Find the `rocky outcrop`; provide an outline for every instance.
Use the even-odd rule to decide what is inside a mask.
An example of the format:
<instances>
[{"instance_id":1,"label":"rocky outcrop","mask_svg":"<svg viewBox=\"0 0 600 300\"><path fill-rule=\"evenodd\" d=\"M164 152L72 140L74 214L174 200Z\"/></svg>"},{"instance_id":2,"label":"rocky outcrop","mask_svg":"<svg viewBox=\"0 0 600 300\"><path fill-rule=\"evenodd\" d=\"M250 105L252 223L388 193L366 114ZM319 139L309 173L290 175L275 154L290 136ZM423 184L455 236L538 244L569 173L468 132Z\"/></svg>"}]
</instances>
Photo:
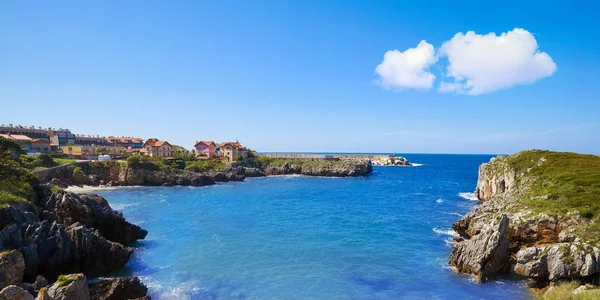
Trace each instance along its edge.
<instances>
[{"instance_id":1,"label":"rocky outcrop","mask_svg":"<svg viewBox=\"0 0 600 300\"><path fill-rule=\"evenodd\" d=\"M46 292L49 297L56 300L90 300L90 294L88 286L86 282L86 277L82 274L71 274L69 275L65 275L60 277L53 285L48 288Z\"/></svg>"},{"instance_id":2,"label":"rocky outcrop","mask_svg":"<svg viewBox=\"0 0 600 300\"><path fill-rule=\"evenodd\" d=\"M90 293L91 299L106 300L110 300L133 299L145 297L147 293L147 288L137 277L122 277L120 278L102 278L97 282L90 285Z\"/></svg>"},{"instance_id":3,"label":"rocky outcrop","mask_svg":"<svg viewBox=\"0 0 600 300\"><path fill-rule=\"evenodd\" d=\"M297 160L295 161L287 161L280 163L275 163L267 165L264 169L265 175L286 175L295 174L311 176L345 177L365 175L373 171L371 162L367 160L361 161L351 160L329 161L305 161Z\"/></svg>"},{"instance_id":4,"label":"rocky outcrop","mask_svg":"<svg viewBox=\"0 0 600 300\"><path fill-rule=\"evenodd\" d=\"M516 186L515 185L517 174L516 170L508 165L505 157L495 157L488 163L482 164L479 168L479 175L475 193L478 198L483 201L487 201L497 196L501 196L505 193L509 193L515 190Z\"/></svg>"},{"instance_id":5,"label":"rocky outcrop","mask_svg":"<svg viewBox=\"0 0 600 300\"><path fill-rule=\"evenodd\" d=\"M76 223L67 228L63 228L57 222L41 221L31 213L21 211L12 207L0 208L0 216L7 217L1 219L5 224L0 231L0 249L16 249L22 254L25 264L24 279L29 282L33 281L37 275L42 275L47 278L54 279L61 274L77 272L83 272L92 276L96 276L124 265L128 259L133 250L116 243L108 241L100 236L99 232L90 231L87 227Z\"/></svg>"},{"instance_id":6,"label":"rocky outcrop","mask_svg":"<svg viewBox=\"0 0 600 300\"><path fill-rule=\"evenodd\" d=\"M566 207L549 209L549 204L542 201L556 201L567 198L561 195L561 189L552 189L550 193L548 187L557 184L555 176L551 182L545 175L549 167L557 175L557 162L579 164L583 157L576 154L555 153L534 150L522 152L508 157L498 157L479 167L479 176L475 193L484 202L452 225L453 229L462 237L457 241L450 256L450 264L455 266L459 272L470 273L483 278L487 276L484 265L488 262L485 249L493 248L498 243L490 243L494 234L502 232L503 240L500 247L502 255L497 259L498 273L510 262L514 265L513 272L533 279L537 286L544 286L549 283L565 279L584 281L588 278L600 275L600 260L597 241L593 236L597 221L582 215L578 210ZM491 230L490 224L496 224L500 218L509 220L505 230ZM590 232L580 238L582 228L592 228ZM578 173L571 170L564 178L576 177ZM578 191L585 192L586 186L577 186ZM579 180L572 184L581 184ZM506 242L509 246L505 252Z\"/></svg>"},{"instance_id":7,"label":"rocky outcrop","mask_svg":"<svg viewBox=\"0 0 600 300\"><path fill-rule=\"evenodd\" d=\"M34 300L33 296L28 292L20 287L19 287L15 285L10 285L0 291L0 299L5 300L3 299L10 300Z\"/></svg>"},{"instance_id":8,"label":"rocky outcrop","mask_svg":"<svg viewBox=\"0 0 600 300\"><path fill-rule=\"evenodd\" d=\"M582 278L588 277L600 272L600 250L598 247L579 242L573 243L560 243L526 248L518 251L516 258L515 273L525 276L544 280L547 279L553 281L565 279Z\"/></svg>"},{"instance_id":9,"label":"rocky outcrop","mask_svg":"<svg viewBox=\"0 0 600 300\"><path fill-rule=\"evenodd\" d=\"M15 250L8 250L0 253L0 290L10 285L19 285L22 281L25 267L25 263L21 253Z\"/></svg>"},{"instance_id":10,"label":"rocky outcrop","mask_svg":"<svg viewBox=\"0 0 600 300\"><path fill-rule=\"evenodd\" d=\"M505 273L509 268L509 247L508 234L509 220L507 216L503 215L496 225L488 225L470 239L458 243L454 245L450 259L450 264L456 267L459 272L465 273L474 274L478 282L484 282L497 274Z\"/></svg>"},{"instance_id":11,"label":"rocky outcrop","mask_svg":"<svg viewBox=\"0 0 600 300\"><path fill-rule=\"evenodd\" d=\"M109 240L123 244L128 244L146 237L147 231L126 221L121 213L112 209L104 198L95 194L89 195L84 194L80 195L63 191L50 194L41 204L44 210L41 218L50 221L55 221L65 226L69 226L75 223L79 223L88 227L98 230L103 237Z\"/></svg>"}]
</instances>

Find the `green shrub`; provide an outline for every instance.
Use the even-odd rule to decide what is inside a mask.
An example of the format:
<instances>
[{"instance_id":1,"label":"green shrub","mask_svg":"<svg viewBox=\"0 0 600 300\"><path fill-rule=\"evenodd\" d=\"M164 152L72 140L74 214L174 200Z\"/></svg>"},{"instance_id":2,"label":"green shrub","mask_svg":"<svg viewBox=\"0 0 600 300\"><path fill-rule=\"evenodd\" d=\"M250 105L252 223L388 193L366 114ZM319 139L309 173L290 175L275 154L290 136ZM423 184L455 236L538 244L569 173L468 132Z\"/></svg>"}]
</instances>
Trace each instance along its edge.
<instances>
[{"instance_id":1,"label":"green shrub","mask_svg":"<svg viewBox=\"0 0 600 300\"><path fill-rule=\"evenodd\" d=\"M54 160L50 155L46 154L39 154L41 155L37 156L35 160L36 160L35 163L37 167L43 167L47 168L51 167L56 166L56 164Z\"/></svg>"},{"instance_id":2,"label":"green shrub","mask_svg":"<svg viewBox=\"0 0 600 300\"><path fill-rule=\"evenodd\" d=\"M16 161L12 159L13 151L7 150L0 154L0 206L5 206L14 203L25 203L30 199L35 198L35 188L39 185L39 181L35 175L23 167Z\"/></svg>"},{"instance_id":3,"label":"green shrub","mask_svg":"<svg viewBox=\"0 0 600 300\"><path fill-rule=\"evenodd\" d=\"M162 157L140 156L131 156L127 158L127 166L131 168L139 168L149 170L162 170L170 168L166 160Z\"/></svg>"},{"instance_id":4,"label":"green shrub","mask_svg":"<svg viewBox=\"0 0 600 300\"><path fill-rule=\"evenodd\" d=\"M244 159L245 158L241 155L238 155L236 159L238 161L243 161Z\"/></svg>"},{"instance_id":5,"label":"green shrub","mask_svg":"<svg viewBox=\"0 0 600 300\"><path fill-rule=\"evenodd\" d=\"M202 160L204 161L199 161L188 163L184 170L188 170L194 172L201 172L218 171L223 169L227 166L224 162L217 160Z\"/></svg>"},{"instance_id":6,"label":"green shrub","mask_svg":"<svg viewBox=\"0 0 600 300\"><path fill-rule=\"evenodd\" d=\"M19 158L20 154L23 154L23 150L18 143L11 139L3 138L5 137L0 137L0 153L3 153L10 150L12 159L16 159Z\"/></svg>"}]
</instances>

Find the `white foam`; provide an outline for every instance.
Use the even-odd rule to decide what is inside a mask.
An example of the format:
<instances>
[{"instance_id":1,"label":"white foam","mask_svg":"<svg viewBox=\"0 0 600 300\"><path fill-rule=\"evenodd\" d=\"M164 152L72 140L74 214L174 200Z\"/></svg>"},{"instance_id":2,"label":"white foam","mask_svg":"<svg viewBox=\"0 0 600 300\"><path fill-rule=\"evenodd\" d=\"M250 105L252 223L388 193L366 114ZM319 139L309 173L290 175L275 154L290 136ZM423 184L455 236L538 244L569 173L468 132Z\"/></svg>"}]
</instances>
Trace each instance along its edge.
<instances>
[{"instance_id":1,"label":"white foam","mask_svg":"<svg viewBox=\"0 0 600 300\"><path fill-rule=\"evenodd\" d=\"M411 163L412 166L417 167L423 166L423 164L415 163Z\"/></svg>"},{"instance_id":2,"label":"white foam","mask_svg":"<svg viewBox=\"0 0 600 300\"><path fill-rule=\"evenodd\" d=\"M454 215L460 217L464 216L460 214L461 213L451 212L441 212L444 214L450 215Z\"/></svg>"},{"instance_id":3,"label":"white foam","mask_svg":"<svg viewBox=\"0 0 600 300\"><path fill-rule=\"evenodd\" d=\"M454 230L450 229L440 229L436 227L435 226L432 230L436 233L440 235L445 235L454 237L456 236L460 236Z\"/></svg>"},{"instance_id":4,"label":"white foam","mask_svg":"<svg viewBox=\"0 0 600 300\"><path fill-rule=\"evenodd\" d=\"M441 199L437 199L436 202L438 203L442 203L444 200L440 198Z\"/></svg>"},{"instance_id":5,"label":"white foam","mask_svg":"<svg viewBox=\"0 0 600 300\"><path fill-rule=\"evenodd\" d=\"M463 192L458 194L459 196L465 199L473 201L479 201L479 200L475 194L471 192Z\"/></svg>"}]
</instances>

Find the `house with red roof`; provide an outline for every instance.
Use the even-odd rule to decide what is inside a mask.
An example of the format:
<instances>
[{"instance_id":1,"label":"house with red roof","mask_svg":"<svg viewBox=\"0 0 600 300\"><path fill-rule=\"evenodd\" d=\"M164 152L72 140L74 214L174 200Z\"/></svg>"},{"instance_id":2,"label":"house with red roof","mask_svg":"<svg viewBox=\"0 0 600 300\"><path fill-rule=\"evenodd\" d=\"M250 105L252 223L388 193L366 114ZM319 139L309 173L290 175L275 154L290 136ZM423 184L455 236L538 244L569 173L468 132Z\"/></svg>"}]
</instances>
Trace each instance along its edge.
<instances>
[{"instance_id":1,"label":"house with red roof","mask_svg":"<svg viewBox=\"0 0 600 300\"><path fill-rule=\"evenodd\" d=\"M48 141L40 139L36 139L31 142L31 150L35 152L45 153L49 153L53 151L52 150L51 143Z\"/></svg>"},{"instance_id":2,"label":"house with red roof","mask_svg":"<svg viewBox=\"0 0 600 300\"><path fill-rule=\"evenodd\" d=\"M171 157L171 152L172 146L166 141L161 141L155 138L149 138L143 145L143 149L145 149L148 155L151 156Z\"/></svg>"},{"instance_id":3,"label":"house with red roof","mask_svg":"<svg viewBox=\"0 0 600 300\"><path fill-rule=\"evenodd\" d=\"M194 146L196 157L202 156L203 157L212 158L217 156L216 150L216 146L215 142L211 141L196 141L196 143Z\"/></svg>"},{"instance_id":4,"label":"house with red roof","mask_svg":"<svg viewBox=\"0 0 600 300\"><path fill-rule=\"evenodd\" d=\"M245 159L248 155L248 151L246 147L242 146L238 141L234 142L224 142L220 144L220 151L222 159L225 161L231 162L237 160L240 156Z\"/></svg>"}]
</instances>

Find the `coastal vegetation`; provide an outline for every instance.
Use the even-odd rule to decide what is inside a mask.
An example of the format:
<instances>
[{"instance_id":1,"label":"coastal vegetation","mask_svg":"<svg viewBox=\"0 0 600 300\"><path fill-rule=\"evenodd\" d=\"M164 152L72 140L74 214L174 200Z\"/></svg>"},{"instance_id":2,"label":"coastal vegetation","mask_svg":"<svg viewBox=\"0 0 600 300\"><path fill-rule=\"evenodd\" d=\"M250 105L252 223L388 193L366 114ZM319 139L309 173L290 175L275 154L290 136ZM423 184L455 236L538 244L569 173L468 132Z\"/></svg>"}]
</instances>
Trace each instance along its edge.
<instances>
[{"instance_id":1,"label":"coastal vegetation","mask_svg":"<svg viewBox=\"0 0 600 300\"><path fill-rule=\"evenodd\" d=\"M227 165L223 162L219 160L200 160L202 161L197 161L186 163L185 170L188 170L194 172L203 172L216 171L220 171L226 168Z\"/></svg>"},{"instance_id":2,"label":"coastal vegetation","mask_svg":"<svg viewBox=\"0 0 600 300\"><path fill-rule=\"evenodd\" d=\"M35 196L34 188L38 182L37 178L30 172L21 166L18 162L18 160L14 160L14 153L20 154L20 147L14 145L6 142L6 139L0 138L0 207L4 207L13 204L26 204L27 200Z\"/></svg>"},{"instance_id":3,"label":"coastal vegetation","mask_svg":"<svg viewBox=\"0 0 600 300\"><path fill-rule=\"evenodd\" d=\"M524 174L517 182L517 187L521 192L520 198L522 205L532 209L536 212L541 212L551 215L564 214L570 211L577 210L585 217L591 219L598 219L600 211L600 156L563 152L557 152L537 150L526 151L504 158L509 167L515 170L517 174Z\"/></svg>"},{"instance_id":4,"label":"coastal vegetation","mask_svg":"<svg viewBox=\"0 0 600 300\"><path fill-rule=\"evenodd\" d=\"M553 287L547 291L544 295L537 298L539 300L583 300L600 299L600 289L589 289L577 291L577 293L574 292L579 286L580 288L580 283L575 281L566 281L568 282L563 282Z\"/></svg>"}]
</instances>

